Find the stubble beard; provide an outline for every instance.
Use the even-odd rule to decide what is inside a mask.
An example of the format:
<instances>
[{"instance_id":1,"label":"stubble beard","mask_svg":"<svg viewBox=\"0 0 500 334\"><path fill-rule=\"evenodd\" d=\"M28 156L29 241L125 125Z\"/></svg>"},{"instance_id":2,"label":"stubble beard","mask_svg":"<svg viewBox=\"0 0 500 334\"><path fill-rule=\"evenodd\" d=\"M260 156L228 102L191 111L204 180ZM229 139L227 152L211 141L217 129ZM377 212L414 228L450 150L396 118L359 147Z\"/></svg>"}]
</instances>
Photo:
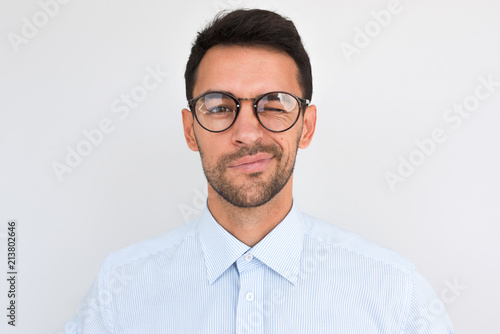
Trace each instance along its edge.
<instances>
[{"instance_id":1,"label":"stubble beard","mask_svg":"<svg viewBox=\"0 0 500 334\"><path fill-rule=\"evenodd\" d=\"M262 206L268 202L280 192L289 180L294 170L295 160L298 148L298 142L293 151L293 155L289 157L284 157L282 149L276 145L263 145L258 143L250 147L246 146L234 153L224 155L219 158L215 166L209 166L200 147L200 154L205 175L209 184L224 200L237 207L244 208L249 208ZM254 155L261 152L272 154L277 164L269 180L261 180L260 177L264 172L251 173L246 175L246 179L243 185L237 184L227 177L227 170L230 163L248 155Z\"/></svg>"}]
</instances>

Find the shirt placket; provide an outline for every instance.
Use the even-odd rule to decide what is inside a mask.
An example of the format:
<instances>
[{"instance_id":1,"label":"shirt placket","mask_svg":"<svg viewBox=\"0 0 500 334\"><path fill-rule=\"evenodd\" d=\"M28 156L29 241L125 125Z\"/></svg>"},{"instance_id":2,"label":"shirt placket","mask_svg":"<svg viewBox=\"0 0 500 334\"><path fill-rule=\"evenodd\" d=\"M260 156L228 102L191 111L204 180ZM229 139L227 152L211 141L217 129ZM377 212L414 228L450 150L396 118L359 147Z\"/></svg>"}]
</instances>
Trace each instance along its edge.
<instances>
[{"instance_id":1,"label":"shirt placket","mask_svg":"<svg viewBox=\"0 0 500 334\"><path fill-rule=\"evenodd\" d=\"M264 297L263 284L264 264L256 258L249 252L247 252L237 260L237 266L239 274L240 285L236 315L236 333L241 334L255 334L264 333L264 326L263 301Z\"/></svg>"}]
</instances>

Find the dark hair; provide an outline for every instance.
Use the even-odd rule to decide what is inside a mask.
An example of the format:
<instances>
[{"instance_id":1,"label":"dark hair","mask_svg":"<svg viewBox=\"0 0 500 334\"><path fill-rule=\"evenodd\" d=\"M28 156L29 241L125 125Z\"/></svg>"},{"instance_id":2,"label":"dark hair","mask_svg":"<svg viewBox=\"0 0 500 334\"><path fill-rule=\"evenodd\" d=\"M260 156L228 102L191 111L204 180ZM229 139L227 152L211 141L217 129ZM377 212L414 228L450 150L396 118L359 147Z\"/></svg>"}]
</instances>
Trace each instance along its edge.
<instances>
[{"instance_id":1,"label":"dark hair","mask_svg":"<svg viewBox=\"0 0 500 334\"><path fill-rule=\"evenodd\" d=\"M187 63L185 73L186 95L188 100L193 98L193 91L197 75L197 69L206 52L213 46L221 45L261 46L280 51L286 52L295 62L298 68L298 81L305 99L312 99L312 76L310 60L295 26L292 21L274 12L260 9L240 9L228 13L220 12L208 26L199 33L192 47L190 56Z\"/></svg>"}]
</instances>

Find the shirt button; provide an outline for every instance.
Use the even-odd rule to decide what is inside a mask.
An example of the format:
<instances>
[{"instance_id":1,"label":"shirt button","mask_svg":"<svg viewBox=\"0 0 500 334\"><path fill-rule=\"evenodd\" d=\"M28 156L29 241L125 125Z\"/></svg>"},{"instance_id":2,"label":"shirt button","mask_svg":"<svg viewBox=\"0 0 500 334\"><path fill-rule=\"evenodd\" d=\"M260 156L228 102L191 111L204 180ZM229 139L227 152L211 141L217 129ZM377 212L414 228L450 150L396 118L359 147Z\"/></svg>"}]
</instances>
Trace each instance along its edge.
<instances>
[{"instance_id":1,"label":"shirt button","mask_svg":"<svg viewBox=\"0 0 500 334\"><path fill-rule=\"evenodd\" d=\"M254 294L250 292L246 294L246 300L250 302L254 300Z\"/></svg>"},{"instance_id":2,"label":"shirt button","mask_svg":"<svg viewBox=\"0 0 500 334\"><path fill-rule=\"evenodd\" d=\"M246 254L245 256L245 260L248 262L253 261L251 260L255 257L251 254Z\"/></svg>"}]
</instances>

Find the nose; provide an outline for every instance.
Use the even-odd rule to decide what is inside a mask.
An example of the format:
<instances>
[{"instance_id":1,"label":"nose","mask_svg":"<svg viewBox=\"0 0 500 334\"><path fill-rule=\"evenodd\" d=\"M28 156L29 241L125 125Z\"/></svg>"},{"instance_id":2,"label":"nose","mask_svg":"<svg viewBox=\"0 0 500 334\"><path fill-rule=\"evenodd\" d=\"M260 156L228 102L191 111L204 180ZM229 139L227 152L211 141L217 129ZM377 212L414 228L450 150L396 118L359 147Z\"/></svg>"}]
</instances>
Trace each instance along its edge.
<instances>
[{"instance_id":1,"label":"nose","mask_svg":"<svg viewBox=\"0 0 500 334\"><path fill-rule=\"evenodd\" d=\"M253 104L253 100L244 100L240 102L240 109L237 118L231 128L233 135L233 142L238 145L251 145L256 142L260 141L263 135L263 131L265 130L259 122L254 112Z\"/></svg>"}]
</instances>

